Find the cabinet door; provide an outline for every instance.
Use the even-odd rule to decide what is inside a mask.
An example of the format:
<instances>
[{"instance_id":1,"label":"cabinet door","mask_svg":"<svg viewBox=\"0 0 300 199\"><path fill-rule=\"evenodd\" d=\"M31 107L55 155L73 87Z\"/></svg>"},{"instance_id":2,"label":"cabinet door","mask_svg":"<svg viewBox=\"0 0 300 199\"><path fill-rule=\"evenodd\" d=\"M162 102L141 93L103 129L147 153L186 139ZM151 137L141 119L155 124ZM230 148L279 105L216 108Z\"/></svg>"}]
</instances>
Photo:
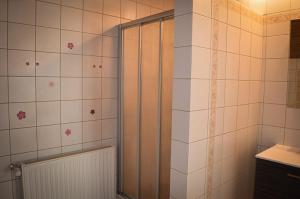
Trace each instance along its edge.
<instances>
[{"instance_id":1,"label":"cabinet door","mask_svg":"<svg viewBox=\"0 0 300 199\"><path fill-rule=\"evenodd\" d=\"M286 177L287 189L287 199L299 199L300 197L300 169L289 167L288 170Z\"/></svg>"}]
</instances>

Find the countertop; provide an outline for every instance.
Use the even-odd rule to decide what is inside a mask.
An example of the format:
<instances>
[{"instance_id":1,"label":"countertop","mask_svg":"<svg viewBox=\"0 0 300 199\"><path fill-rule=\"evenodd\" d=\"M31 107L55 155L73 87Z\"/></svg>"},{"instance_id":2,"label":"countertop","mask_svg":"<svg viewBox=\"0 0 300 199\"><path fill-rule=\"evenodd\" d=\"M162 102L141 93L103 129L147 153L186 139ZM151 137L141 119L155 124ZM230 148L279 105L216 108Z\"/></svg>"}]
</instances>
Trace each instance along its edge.
<instances>
[{"instance_id":1,"label":"countertop","mask_svg":"<svg viewBox=\"0 0 300 199\"><path fill-rule=\"evenodd\" d=\"M256 158L270 161L286 165L294 167L300 168L300 148L298 148L287 146L277 144L277 145L274 146L260 153L255 156Z\"/></svg>"}]
</instances>

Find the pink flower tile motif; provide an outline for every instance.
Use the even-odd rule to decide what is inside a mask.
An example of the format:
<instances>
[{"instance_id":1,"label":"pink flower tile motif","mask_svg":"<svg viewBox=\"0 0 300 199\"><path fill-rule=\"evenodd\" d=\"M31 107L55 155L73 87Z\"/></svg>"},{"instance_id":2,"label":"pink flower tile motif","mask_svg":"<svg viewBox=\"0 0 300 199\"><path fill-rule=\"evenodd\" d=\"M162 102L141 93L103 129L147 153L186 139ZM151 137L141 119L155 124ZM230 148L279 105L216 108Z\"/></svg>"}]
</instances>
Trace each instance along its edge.
<instances>
[{"instance_id":1,"label":"pink flower tile motif","mask_svg":"<svg viewBox=\"0 0 300 199\"><path fill-rule=\"evenodd\" d=\"M65 133L68 137L69 136L72 134L71 129L66 129Z\"/></svg>"},{"instance_id":2,"label":"pink flower tile motif","mask_svg":"<svg viewBox=\"0 0 300 199\"><path fill-rule=\"evenodd\" d=\"M95 114L95 110L93 108L90 112L90 114L94 115Z\"/></svg>"},{"instance_id":3,"label":"pink flower tile motif","mask_svg":"<svg viewBox=\"0 0 300 199\"><path fill-rule=\"evenodd\" d=\"M67 45L68 48L72 50L74 48L74 44L71 42L70 41Z\"/></svg>"},{"instance_id":4,"label":"pink flower tile motif","mask_svg":"<svg viewBox=\"0 0 300 199\"><path fill-rule=\"evenodd\" d=\"M49 87L54 87L54 82L50 81L49 83Z\"/></svg>"},{"instance_id":5,"label":"pink flower tile motif","mask_svg":"<svg viewBox=\"0 0 300 199\"><path fill-rule=\"evenodd\" d=\"M26 118L26 112L20 111L17 113L17 117L20 121L21 120Z\"/></svg>"}]
</instances>

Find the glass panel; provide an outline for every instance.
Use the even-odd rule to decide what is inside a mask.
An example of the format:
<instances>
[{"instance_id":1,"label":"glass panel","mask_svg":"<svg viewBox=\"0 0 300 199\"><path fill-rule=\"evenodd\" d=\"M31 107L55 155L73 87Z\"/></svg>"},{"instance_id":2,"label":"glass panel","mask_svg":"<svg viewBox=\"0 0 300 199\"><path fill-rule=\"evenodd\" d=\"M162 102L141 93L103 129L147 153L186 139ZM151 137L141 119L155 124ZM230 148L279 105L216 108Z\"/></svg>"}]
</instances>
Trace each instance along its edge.
<instances>
[{"instance_id":1,"label":"glass panel","mask_svg":"<svg viewBox=\"0 0 300 199\"><path fill-rule=\"evenodd\" d=\"M161 112L161 134L160 143L161 141L160 150L160 199L170 198L170 172L171 150L171 141L172 111L172 93L173 67L173 63L174 31L174 21L172 18L171 20L163 21L162 28L163 32L162 33L162 73Z\"/></svg>"},{"instance_id":2,"label":"glass panel","mask_svg":"<svg viewBox=\"0 0 300 199\"><path fill-rule=\"evenodd\" d=\"M140 198L145 199L152 199L156 198L157 172L158 139L157 138L159 128L158 121L158 112L159 72L159 59L160 37L160 25L159 21L154 23L148 24L142 26L142 53L141 80L142 78L141 87L141 107L140 150Z\"/></svg>"},{"instance_id":3,"label":"glass panel","mask_svg":"<svg viewBox=\"0 0 300 199\"><path fill-rule=\"evenodd\" d=\"M139 43L139 27L135 27L124 30L123 51L123 76L124 74L123 89L123 131L123 192L129 196L133 198L137 198L136 193L137 195L137 160L138 156L137 152L138 150L137 146L138 140L138 124L139 118L138 97L139 96L138 89L138 65Z\"/></svg>"}]
</instances>

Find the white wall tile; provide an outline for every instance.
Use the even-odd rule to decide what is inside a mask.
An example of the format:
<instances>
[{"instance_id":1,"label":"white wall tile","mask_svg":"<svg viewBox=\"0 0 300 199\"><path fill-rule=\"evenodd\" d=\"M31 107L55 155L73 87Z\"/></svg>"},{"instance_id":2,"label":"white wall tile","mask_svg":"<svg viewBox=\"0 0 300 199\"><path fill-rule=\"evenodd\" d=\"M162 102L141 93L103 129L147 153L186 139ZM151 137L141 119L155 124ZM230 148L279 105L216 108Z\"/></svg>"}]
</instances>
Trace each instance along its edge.
<instances>
[{"instance_id":1,"label":"white wall tile","mask_svg":"<svg viewBox=\"0 0 300 199\"><path fill-rule=\"evenodd\" d=\"M225 106L230 106L237 105L238 97L238 81L234 80L226 80L225 93Z\"/></svg>"},{"instance_id":2,"label":"white wall tile","mask_svg":"<svg viewBox=\"0 0 300 199\"><path fill-rule=\"evenodd\" d=\"M90 12L84 11L83 16L83 32L97 34L101 34L102 32L102 15L97 13Z\"/></svg>"},{"instance_id":3,"label":"white wall tile","mask_svg":"<svg viewBox=\"0 0 300 199\"><path fill-rule=\"evenodd\" d=\"M6 76L7 74L7 50L5 49L0 49L0 76Z\"/></svg>"},{"instance_id":4,"label":"white wall tile","mask_svg":"<svg viewBox=\"0 0 300 199\"><path fill-rule=\"evenodd\" d=\"M172 105L173 109L185 110L189 110L190 108L190 95L191 81L186 79L174 79L173 82L173 95L172 100L173 98Z\"/></svg>"},{"instance_id":5,"label":"white wall tile","mask_svg":"<svg viewBox=\"0 0 300 199\"><path fill-rule=\"evenodd\" d=\"M86 55L90 55L101 56L102 54L102 36L93 34L89 34L85 33L83 35L83 54Z\"/></svg>"},{"instance_id":6,"label":"white wall tile","mask_svg":"<svg viewBox=\"0 0 300 199\"><path fill-rule=\"evenodd\" d=\"M239 74L240 60L239 55L231 53L227 53L226 70L226 79L237 80L239 76Z\"/></svg>"},{"instance_id":7,"label":"white wall tile","mask_svg":"<svg viewBox=\"0 0 300 199\"><path fill-rule=\"evenodd\" d=\"M45 28L41 27L37 27L36 30L36 49L37 51L50 52L60 52L60 31L57 29Z\"/></svg>"},{"instance_id":8,"label":"white wall tile","mask_svg":"<svg viewBox=\"0 0 300 199\"><path fill-rule=\"evenodd\" d=\"M61 33L61 52L64 53L81 54L82 52L82 33L77 32L67 31L62 30Z\"/></svg>"},{"instance_id":9,"label":"white wall tile","mask_svg":"<svg viewBox=\"0 0 300 199\"><path fill-rule=\"evenodd\" d=\"M171 197L182 198L186 198L187 194L187 175L177 171L175 169L171 169L170 186L170 191Z\"/></svg>"},{"instance_id":10,"label":"white wall tile","mask_svg":"<svg viewBox=\"0 0 300 199\"><path fill-rule=\"evenodd\" d=\"M176 60L174 63L174 70L173 77L176 78L190 78L192 74L192 68L194 67L195 73L199 71L200 72L201 71L201 67L200 66L195 64L195 65L192 64L192 51L193 47L192 46L188 46L186 47L178 47L174 48L174 57ZM202 60L203 59L198 59L198 55L194 58L198 61Z\"/></svg>"},{"instance_id":11,"label":"white wall tile","mask_svg":"<svg viewBox=\"0 0 300 199\"><path fill-rule=\"evenodd\" d=\"M93 121L83 122L83 142L86 142L97 141L101 139L101 120L95 120L97 121Z\"/></svg>"},{"instance_id":12,"label":"white wall tile","mask_svg":"<svg viewBox=\"0 0 300 199\"><path fill-rule=\"evenodd\" d=\"M10 77L9 80L9 98L10 102L30 102L35 101L35 78L33 77Z\"/></svg>"},{"instance_id":13,"label":"white wall tile","mask_svg":"<svg viewBox=\"0 0 300 199\"><path fill-rule=\"evenodd\" d=\"M200 111L194 111L190 112L189 131L189 138L188 142L192 142L200 140L207 138L208 130L208 112L207 110L204 110ZM184 130L183 132L180 133L184 133Z\"/></svg>"},{"instance_id":14,"label":"white wall tile","mask_svg":"<svg viewBox=\"0 0 300 199\"><path fill-rule=\"evenodd\" d=\"M283 144L284 138L284 128L275 127L269 126L264 125L262 129L262 145L270 147L276 144Z\"/></svg>"},{"instance_id":15,"label":"white wall tile","mask_svg":"<svg viewBox=\"0 0 300 199\"><path fill-rule=\"evenodd\" d=\"M278 35L289 34L290 32L290 21L286 20L288 21L281 22L277 22L269 23L266 24L267 32L267 36L273 36Z\"/></svg>"},{"instance_id":16,"label":"white wall tile","mask_svg":"<svg viewBox=\"0 0 300 199\"><path fill-rule=\"evenodd\" d=\"M37 105L37 124L38 126L42 125L46 125L59 124L60 122L60 102L58 101L56 102L38 102Z\"/></svg>"},{"instance_id":17,"label":"white wall tile","mask_svg":"<svg viewBox=\"0 0 300 199\"><path fill-rule=\"evenodd\" d=\"M11 76L34 76L35 74L35 53L30 51L10 50L8 50L8 75Z\"/></svg>"},{"instance_id":18,"label":"white wall tile","mask_svg":"<svg viewBox=\"0 0 300 199\"><path fill-rule=\"evenodd\" d=\"M266 46L266 57L269 58L288 58L289 54L289 35L279 35L281 36L277 36L267 37ZM279 49L278 46L281 46Z\"/></svg>"},{"instance_id":19,"label":"white wall tile","mask_svg":"<svg viewBox=\"0 0 300 199\"><path fill-rule=\"evenodd\" d=\"M102 78L102 98L116 98L118 95L118 81L117 79L109 78Z\"/></svg>"},{"instance_id":20,"label":"white wall tile","mask_svg":"<svg viewBox=\"0 0 300 199\"><path fill-rule=\"evenodd\" d=\"M82 151L83 145L81 144L74 144L76 145L63 146L62 149L62 153L64 154L68 154L66 155L70 154L77 153Z\"/></svg>"},{"instance_id":21,"label":"white wall tile","mask_svg":"<svg viewBox=\"0 0 300 199\"><path fill-rule=\"evenodd\" d=\"M82 123L70 123L68 124L62 124L61 126L61 130L62 144L63 146L77 144L82 143Z\"/></svg>"},{"instance_id":22,"label":"white wall tile","mask_svg":"<svg viewBox=\"0 0 300 199\"><path fill-rule=\"evenodd\" d=\"M238 88L239 86L238 95L238 105L244 104L248 104L249 102L250 86L250 82L248 81L239 81Z\"/></svg>"},{"instance_id":23,"label":"white wall tile","mask_svg":"<svg viewBox=\"0 0 300 199\"><path fill-rule=\"evenodd\" d=\"M63 54L61 54L61 55L61 76L64 77L82 77L82 55Z\"/></svg>"},{"instance_id":24,"label":"white wall tile","mask_svg":"<svg viewBox=\"0 0 300 199\"><path fill-rule=\"evenodd\" d=\"M226 158L231 157L229 156L234 156L236 152L237 142L237 136L236 132L229 132L231 133L227 133L223 135L223 151L222 155L223 159Z\"/></svg>"},{"instance_id":25,"label":"white wall tile","mask_svg":"<svg viewBox=\"0 0 300 199\"><path fill-rule=\"evenodd\" d=\"M212 16L211 15L211 4L212 4L211 0L195 0L197 1L193 1L193 12L195 12L199 14L204 15L208 17ZM191 4L186 2L187 6L188 5Z\"/></svg>"},{"instance_id":26,"label":"white wall tile","mask_svg":"<svg viewBox=\"0 0 300 199\"><path fill-rule=\"evenodd\" d=\"M40 64L36 67L36 76L60 76L60 54L55 53L51 53L37 52L36 55L36 62Z\"/></svg>"},{"instance_id":27,"label":"white wall tile","mask_svg":"<svg viewBox=\"0 0 300 199\"><path fill-rule=\"evenodd\" d=\"M52 148L43 150L39 150L38 153L38 159L42 160L47 159L54 157L56 157L61 154L61 147L56 147L58 148ZM60 134L59 135L60 137Z\"/></svg>"},{"instance_id":28,"label":"white wall tile","mask_svg":"<svg viewBox=\"0 0 300 199\"><path fill-rule=\"evenodd\" d=\"M83 11L81 10L68 7L61 7L61 28L66 30L81 31L82 31L82 19Z\"/></svg>"},{"instance_id":29,"label":"white wall tile","mask_svg":"<svg viewBox=\"0 0 300 199\"><path fill-rule=\"evenodd\" d=\"M101 77L101 72L103 67L102 66L102 59L105 59L100 57L94 56L83 56L83 77Z\"/></svg>"},{"instance_id":30,"label":"white wall tile","mask_svg":"<svg viewBox=\"0 0 300 199\"><path fill-rule=\"evenodd\" d=\"M189 132L190 120L190 116L191 112L175 110L173 110L172 113L172 139L173 139L184 142L188 142L189 140Z\"/></svg>"},{"instance_id":31,"label":"white wall tile","mask_svg":"<svg viewBox=\"0 0 300 199\"><path fill-rule=\"evenodd\" d=\"M92 141L94 142L83 143L83 150L86 150L97 149L101 147L101 141Z\"/></svg>"},{"instance_id":32,"label":"white wall tile","mask_svg":"<svg viewBox=\"0 0 300 199\"><path fill-rule=\"evenodd\" d=\"M60 28L60 7L61 6L52 4L41 2L38 1L37 4L36 13L37 11L36 21L37 19L36 24L40 26L56 28Z\"/></svg>"},{"instance_id":33,"label":"white wall tile","mask_svg":"<svg viewBox=\"0 0 300 199\"><path fill-rule=\"evenodd\" d=\"M230 132L236 129L237 113L237 107L235 106L231 106L233 107L225 107L224 112L224 132Z\"/></svg>"},{"instance_id":34,"label":"white wall tile","mask_svg":"<svg viewBox=\"0 0 300 199\"><path fill-rule=\"evenodd\" d=\"M240 49L240 30L238 28L230 26L228 26L227 31L227 51L230 52L235 53L239 53Z\"/></svg>"},{"instance_id":35,"label":"white wall tile","mask_svg":"<svg viewBox=\"0 0 300 199\"><path fill-rule=\"evenodd\" d=\"M193 14L193 21L192 40L192 44L195 45L203 47L209 48L211 43L211 19L207 17L202 16L197 14Z\"/></svg>"},{"instance_id":36,"label":"white wall tile","mask_svg":"<svg viewBox=\"0 0 300 199\"><path fill-rule=\"evenodd\" d=\"M300 129L299 119L300 117L300 109L291 108L287 108L286 117L286 126L287 128L296 129Z\"/></svg>"},{"instance_id":37,"label":"white wall tile","mask_svg":"<svg viewBox=\"0 0 300 199\"><path fill-rule=\"evenodd\" d=\"M191 68L191 77L194 78L199 78L208 79L210 74L209 75L211 63L210 50L208 49L197 47L192 47L192 65L190 66ZM187 64L189 63L188 61Z\"/></svg>"},{"instance_id":38,"label":"white wall tile","mask_svg":"<svg viewBox=\"0 0 300 199\"><path fill-rule=\"evenodd\" d=\"M9 23L8 26L8 48L11 49L31 50L35 50L35 27L33 26L18 24Z\"/></svg>"},{"instance_id":39,"label":"white wall tile","mask_svg":"<svg viewBox=\"0 0 300 199\"><path fill-rule=\"evenodd\" d=\"M3 130L5 131L0 131L0 156L10 155L10 138L9 131L7 130Z\"/></svg>"},{"instance_id":40,"label":"white wall tile","mask_svg":"<svg viewBox=\"0 0 300 199\"><path fill-rule=\"evenodd\" d=\"M8 3L7 0L3 0L1 1L0 2L0 14L1 12L0 17L0 21L7 21L7 16L8 18L7 13L7 7Z\"/></svg>"},{"instance_id":41,"label":"white wall tile","mask_svg":"<svg viewBox=\"0 0 300 199\"><path fill-rule=\"evenodd\" d=\"M82 101L78 101L80 100L76 101L62 101L61 104L61 121L62 123L73 122L77 122L82 121Z\"/></svg>"},{"instance_id":42,"label":"white wall tile","mask_svg":"<svg viewBox=\"0 0 300 199\"><path fill-rule=\"evenodd\" d=\"M190 106L191 110L197 110L206 109L208 108L209 100L209 80L193 79L191 81L191 99ZM200 91L202 92L199 92Z\"/></svg>"},{"instance_id":43,"label":"white wall tile","mask_svg":"<svg viewBox=\"0 0 300 199\"><path fill-rule=\"evenodd\" d=\"M300 145L299 143L300 137L300 130L298 130L286 129L285 132L285 137L284 144L290 146L298 147L299 149Z\"/></svg>"},{"instance_id":44,"label":"white wall tile","mask_svg":"<svg viewBox=\"0 0 300 199\"><path fill-rule=\"evenodd\" d=\"M205 169L202 169L195 172L189 174L188 177L188 183L187 198L204 198L205 188L205 175L206 177Z\"/></svg>"},{"instance_id":45,"label":"white wall tile","mask_svg":"<svg viewBox=\"0 0 300 199\"><path fill-rule=\"evenodd\" d=\"M84 9L87 10L91 11L98 12L102 13L103 9L103 0L84 0Z\"/></svg>"},{"instance_id":46,"label":"white wall tile","mask_svg":"<svg viewBox=\"0 0 300 199\"><path fill-rule=\"evenodd\" d=\"M240 52L242 55L246 55L250 56L251 54L251 34L249 32L241 30L240 46Z\"/></svg>"},{"instance_id":47,"label":"white wall tile","mask_svg":"<svg viewBox=\"0 0 300 199\"><path fill-rule=\"evenodd\" d=\"M0 123L0 127L1 131L3 129L8 129L9 127L9 118L8 120L9 116L8 109L8 104L0 104L0 114L1 118Z\"/></svg>"},{"instance_id":48,"label":"white wall tile","mask_svg":"<svg viewBox=\"0 0 300 199\"><path fill-rule=\"evenodd\" d=\"M82 99L82 79L80 78L62 78L61 81L61 99L63 100L67 100Z\"/></svg>"},{"instance_id":49,"label":"white wall tile","mask_svg":"<svg viewBox=\"0 0 300 199\"><path fill-rule=\"evenodd\" d=\"M183 173L187 173L188 172L189 156L189 144L187 143L180 142L173 140L172 139L171 146L171 152L172 150L171 157L171 168L175 169Z\"/></svg>"},{"instance_id":50,"label":"white wall tile","mask_svg":"<svg viewBox=\"0 0 300 199\"><path fill-rule=\"evenodd\" d=\"M110 57L117 57L118 55L118 39L119 38L115 37L104 36L103 39L103 46L105 46L105 48L103 48L103 56Z\"/></svg>"},{"instance_id":51,"label":"white wall tile","mask_svg":"<svg viewBox=\"0 0 300 199\"><path fill-rule=\"evenodd\" d=\"M78 8L82 9L83 7L83 0L61 0L61 4L66 6L75 7L73 8Z\"/></svg>"},{"instance_id":52,"label":"white wall tile","mask_svg":"<svg viewBox=\"0 0 300 199\"><path fill-rule=\"evenodd\" d=\"M103 99L102 102L102 118L104 119L109 118L113 118L117 117L118 112L117 109L117 100L115 99Z\"/></svg>"},{"instance_id":53,"label":"white wall tile","mask_svg":"<svg viewBox=\"0 0 300 199\"><path fill-rule=\"evenodd\" d=\"M8 103L8 78L6 77L0 77L0 103Z\"/></svg>"},{"instance_id":54,"label":"white wall tile","mask_svg":"<svg viewBox=\"0 0 300 199\"><path fill-rule=\"evenodd\" d=\"M83 81L83 98L86 99L96 99L101 97L101 79L99 78L84 78Z\"/></svg>"},{"instance_id":55,"label":"white wall tile","mask_svg":"<svg viewBox=\"0 0 300 199\"><path fill-rule=\"evenodd\" d=\"M83 103L83 121L96 120L101 119L101 100L84 100Z\"/></svg>"},{"instance_id":56,"label":"white wall tile","mask_svg":"<svg viewBox=\"0 0 300 199\"><path fill-rule=\"evenodd\" d=\"M102 120L102 129L101 131L102 135L102 139L108 139L115 138L117 137L118 123L117 119L104 119L106 120Z\"/></svg>"},{"instance_id":57,"label":"white wall tile","mask_svg":"<svg viewBox=\"0 0 300 199\"><path fill-rule=\"evenodd\" d=\"M7 26L7 22L0 22L0 47L3 48L7 48L8 38L7 40L8 31Z\"/></svg>"},{"instance_id":58,"label":"white wall tile","mask_svg":"<svg viewBox=\"0 0 300 199\"><path fill-rule=\"evenodd\" d=\"M6 182L0 183L0 195L4 197L6 199L13 199L12 189L12 185L11 181Z\"/></svg>"},{"instance_id":59,"label":"white wall tile","mask_svg":"<svg viewBox=\"0 0 300 199\"><path fill-rule=\"evenodd\" d=\"M8 3L8 21L13 22L21 23L25 24L29 24L34 25L35 23L35 1L33 0L23 1L13 0L9 0Z\"/></svg>"},{"instance_id":60,"label":"white wall tile","mask_svg":"<svg viewBox=\"0 0 300 199\"><path fill-rule=\"evenodd\" d=\"M4 182L5 181L11 180L11 172L9 167L10 163L10 156L3 156L5 157L0 157L0 182ZM3 192L2 190L0 193ZM0 184L1 186L2 184L2 183Z\"/></svg>"},{"instance_id":61,"label":"white wall tile","mask_svg":"<svg viewBox=\"0 0 300 199\"><path fill-rule=\"evenodd\" d=\"M37 127L37 140L38 148L39 150L52 148L61 146L61 138L60 129L60 125L53 125L51 126L43 126ZM40 153L39 156L42 156ZM43 154L45 153L44 151Z\"/></svg>"},{"instance_id":62,"label":"white wall tile","mask_svg":"<svg viewBox=\"0 0 300 199\"><path fill-rule=\"evenodd\" d=\"M59 100L60 98L60 80L59 78L51 77L40 77L36 78L36 93L37 101L42 101Z\"/></svg>"},{"instance_id":63,"label":"white wall tile","mask_svg":"<svg viewBox=\"0 0 300 199\"><path fill-rule=\"evenodd\" d=\"M144 4L137 3L137 18L140 19L138 18L143 18L151 15L151 7Z\"/></svg>"},{"instance_id":64,"label":"white wall tile","mask_svg":"<svg viewBox=\"0 0 300 199\"><path fill-rule=\"evenodd\" d=\"M133 20L136 19L137 14L136 12L137 10L137 6L136 2L134 2L130 0L121 0L121 17L124 18Z\"/></svg>"},{"instance_id":65,"label":"white wall tile","mask_svg":"<svg viewBox=\"0 0 300 199\"><path fill-rule=\"evenodd\" d=\"M119 0L102 0L104 1L103 10L104 14L112 15L113 16L118 16L119 18L120 14L121 6L121 1Z\"/></svg>"},{"instance_id":66,"label":"white wall tile","mask_svg":"<svg viewBox=\"0 0 300 199\"><path fill-rule=\"evenodd\" d=\"M192 23L193 15L191 14L187 14L185 15L177 16L175 19L175 25L174 29L175 33L174 38L174 46L176 47L187 46L192 44L192 29L193 25Z\"/></svg>"},{"instance_id":67,"label":"white wall tile","mask_svg":"<svg viewBox=\"0 0 300 199\"><path fill-rule=\"evenodd\" d=\"M35 103L13 103L9 105L9 110L10 124L10 128L14 128L31 127L36 125L36 112ZM18 116L18 114L21 112L25 112L25 118L23 117Z\"/></svg>"},{"instance_id":68,"label":"white wall tile","mask_svg":"<svg viewBox=\"0 0 300 199\"><path fill-rule=\"evenodd\" d=\"M267 0L267 13L273 13L278 12L285 11L289 9L290 9L290 1L282 0L271 1L273 0Z\"/></svg>"},{"instance_id":69,"label":"white wall tile","mask_svg":"<svg viewBox=\"0 0 300 199\"><path fill-rule=\"evenodd\" d=\"M206 166L207 156L207 140L204 140L200 141L194 142L189 145L188 166L188 171L191 172L196 171L205 167Z\"/></svg>"},{"instance_id":70,"label":"white wall tile","mask_svg":"<svg viewBox=\"0 0 300 199\"><path fill-rule=\"evenodd\" d=\"M287 81L288 67L288 59L266 59L266 67L265 80L268 81Z\"/></svg>"},{"instance_id":71,"label":"white wall tile","mask_svg":"<svg viewBox=\"0 0 300 199\"><path fill-rule=\"evenodd\" d=\"M265 89L264 102L267 103L281 104L285 104L286 102L287 86L287 82L265 82Z\"/></svg>"},{"instance_id":72,"label":"white wall tile","mask_svg":"<svg viewBox=\"0 0 300 199\"><path fill-rule=\"evenodd\" d=\"M268 125L276 126L280 127L284 127L285 118L286 116L285 112L286 110L285 105L266 104L265 104L264 103L263 120L263 124Z\"/></svg>"},{"instance_id":73,"label":"white wall tile","mask_svg":"<svg viewBox=\"0 0 300 199\"><path fill-rule=\"evenodd\" d=\"M11 153L14 154L28 152L37 150L36 129L35 126L34 128L29 128L17 129L11 130Z\"/></svg>"},{"instance_id":74,"label":"white wall tile","mask_svg":"<svg viewBox=\"0 0 300 199\"><path fill-rule=\"evenodd\" d=\"M107 15L103 15L103 35L112 36L118 36L118 26L120 23L120 18L116 17L109 16Z\"/></svg>"}]
</instances>

